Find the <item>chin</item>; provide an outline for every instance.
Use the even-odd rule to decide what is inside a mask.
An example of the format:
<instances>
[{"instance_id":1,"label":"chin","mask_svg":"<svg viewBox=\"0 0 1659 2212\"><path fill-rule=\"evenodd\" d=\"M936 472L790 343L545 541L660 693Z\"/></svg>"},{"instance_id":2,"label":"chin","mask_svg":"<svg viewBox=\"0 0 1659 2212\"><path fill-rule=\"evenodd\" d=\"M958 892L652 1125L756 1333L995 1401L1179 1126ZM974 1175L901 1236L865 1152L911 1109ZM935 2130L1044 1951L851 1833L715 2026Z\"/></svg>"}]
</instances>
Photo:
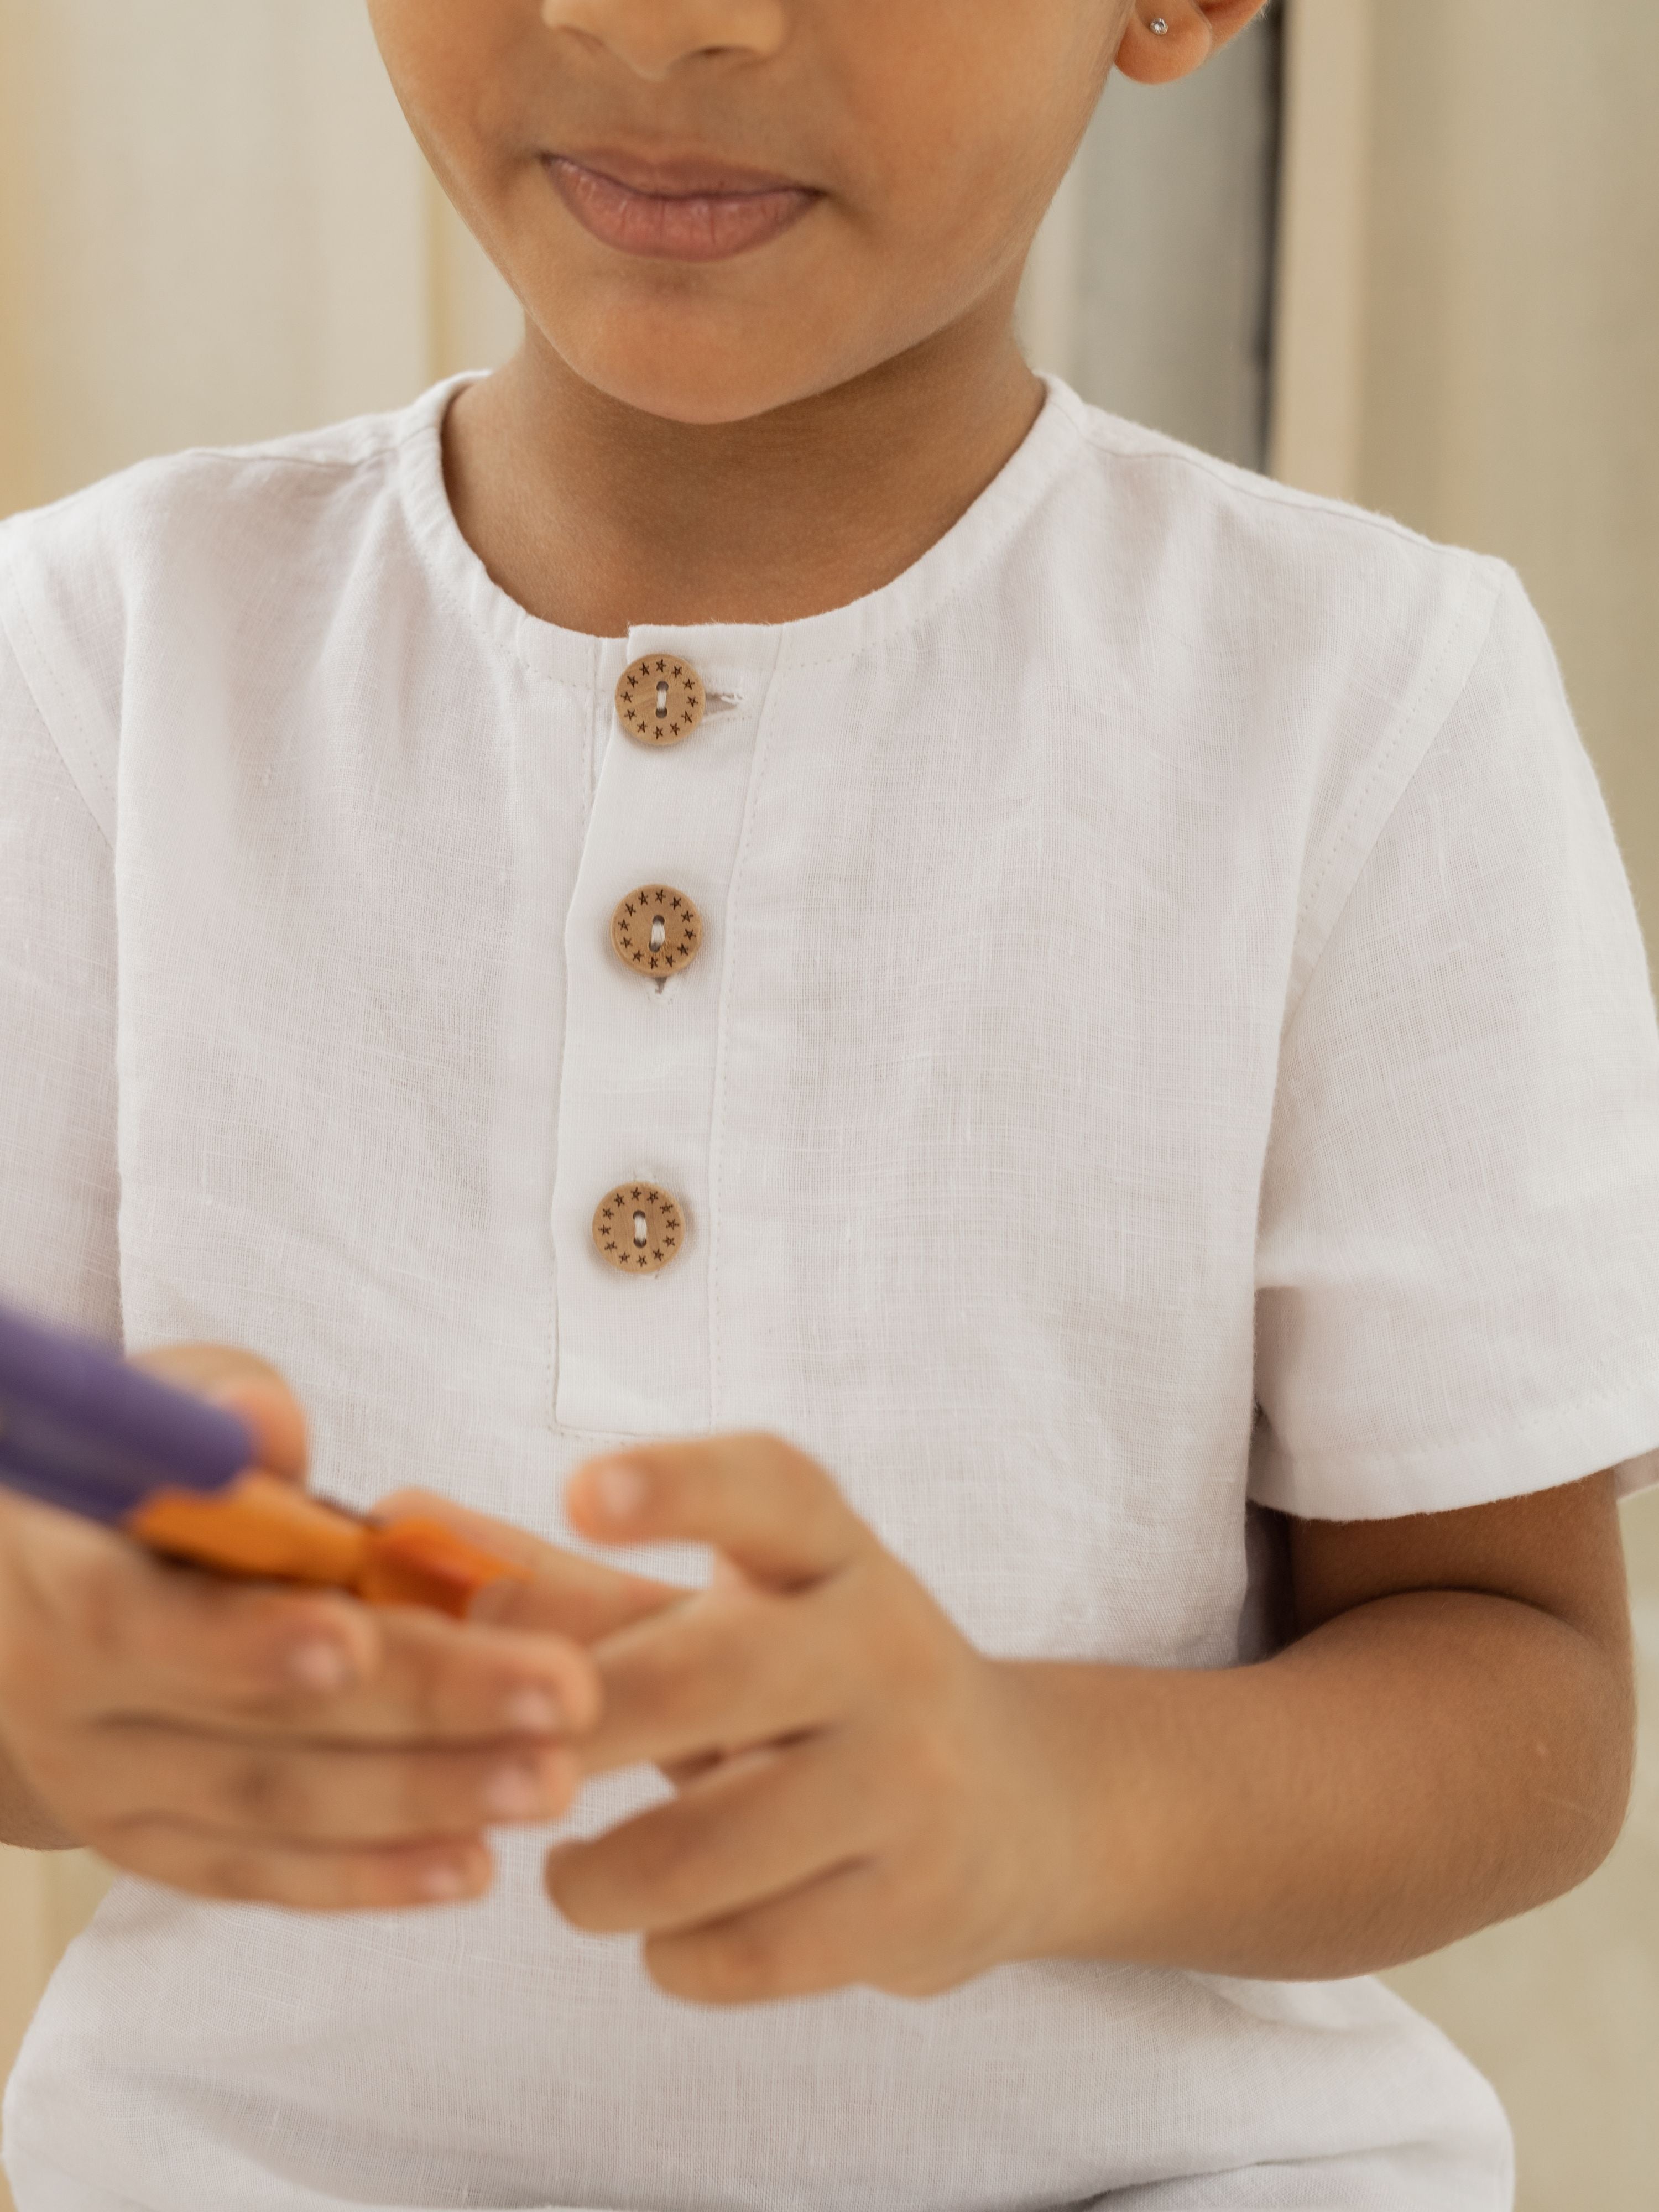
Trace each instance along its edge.
<instances>
[{"instance_id":1,"label":"chin","mask_svg":"<svg viewBox=\"0 0 1659 2212\"><path fill-rule=\"evenodd\" d=\"M770 380L744 374L735 363L726 372L715 367L704 375L689 375L682 369L653 368L626 356L613 359L580 349L563 350L566 363L582 382L620 405L644 415L684 425L720 426L736 424L763 416L804 394L775 386Z\"/></svg>"},{"instance_id":2,"label":"chin","mask_svg":"<svg viewBox=\"0 0 1659 2212\"><path fill-rule=\"evenodd\" d=\"M585 384L629 410L687 425L719 426L743 422L806 399L851 380L876 362L859 356L847 344L847 333L822 331L784 307L710 319L658 310L648 313L607 312L573 318L567 301L562 313L536 319L542 335L569 370Z\"/></svg>"}]
</instances>

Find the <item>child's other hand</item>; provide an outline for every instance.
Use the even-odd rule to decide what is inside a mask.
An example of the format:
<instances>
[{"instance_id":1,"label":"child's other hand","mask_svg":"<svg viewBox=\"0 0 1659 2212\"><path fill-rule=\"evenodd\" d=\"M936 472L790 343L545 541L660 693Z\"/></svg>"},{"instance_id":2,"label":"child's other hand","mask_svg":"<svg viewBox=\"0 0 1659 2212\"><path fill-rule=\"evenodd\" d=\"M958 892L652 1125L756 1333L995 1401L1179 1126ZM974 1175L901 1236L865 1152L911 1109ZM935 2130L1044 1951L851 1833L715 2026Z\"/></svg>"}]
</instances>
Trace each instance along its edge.
<instances>
[{"instance_id":1,"label":"child's other hand","mask_svg":"<svg viewBox=\"0 0 1659 2212\"><path fill-rule=\"evenodd\" d=\"M197 1895L315 1910L405 1908L482 1894L494 1875L484 1832L499 1824L557 1819L580 1779L572 1740L595 1720L601 1694L593 1664L574 1640L497 1624L462 1624L414 1609L372 1610L343 1595L239 1583L163 1563L124 1537L18 1498L0 1497L0 1833L38 1845L87 1843L118 1868ZM134 1364L235 1405L257 1430L262 1467L301 1482L306 1464L305 1419L280 1374L240 1350L196 1345L150 1352Z\"/></svg>"},{"instance_id":2,"label":"child's other hand","mask_svg":"<svg viewBox=\"0 0 1659 2212\"><path fill-rule=\"evenodd\" d=\"M643 1932L647 1970L670 1994L716 2004L757 2001L864 1984L902 1995L930 1995L1041 1947L1030 1915L1043 1890L1044 1780L1015 1675L969 1645L918 1581L852 1512L823 1469L769 1437L730 1437L694 1444L647 1448L589 1463L571 1481L566 1508L582 1534L612 1543L687 1540L711 1544L720 1556L714 1585L689 1601L621 1631L596 1646L605 1712L580 1753L590 1772L652 1760L680 1778L677 1796L592 1841L556 1847L547 1862L550 1894L569 1921L589 1932Z\"/></svg>"}]
</instances>

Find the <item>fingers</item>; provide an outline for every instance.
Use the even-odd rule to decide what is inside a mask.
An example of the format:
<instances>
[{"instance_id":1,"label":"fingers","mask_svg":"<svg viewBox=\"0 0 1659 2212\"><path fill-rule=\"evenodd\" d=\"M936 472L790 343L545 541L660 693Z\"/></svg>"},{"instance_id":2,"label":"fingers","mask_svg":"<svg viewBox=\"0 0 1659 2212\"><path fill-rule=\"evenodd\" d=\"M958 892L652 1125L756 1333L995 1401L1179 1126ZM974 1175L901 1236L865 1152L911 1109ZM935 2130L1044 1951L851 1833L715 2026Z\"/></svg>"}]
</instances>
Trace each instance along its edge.
<instances>
[{"instance_id":1,"label":"fingers","mask_svg":"<svg viewBox=\"0 0 1659 2212\"><path fill-rule=\"evenodd\" d=\"M1031 1852L1023 1808L1032 1793L1022 1746L1023 1711L921 1583L844 1504L824 1471L774 1439L749 1437L641 1449L589 1464L571 1482L568 1508L583 1534L612 1541L702 1540L716 1547L715 1578L692 1601L624 1629L593 1647L605 1692L602 1717L580 1751L587 1771L651 1759L680 1781L677 1796L599 1837L569 1844L549 1856L546 1883L554 1902L576 1926L595 1933L642 1932L646 1966L665 1991L707 2003L749 2003L866 1984L898 1994L931 1995L1024 1950L1022 1882Z\"/></svg>"},{"instance_id":2,"label":"fingers","mask_svg":"<svg viewBox=\"0 0 1659 2212\"><path fill-rule=\"evenodd\" d=\"M42 1507L8 1500L0 1512L0 1722L16 1774L58 1826L129 1870L198 1894L325 1910L397 1908L483 1893L494 1875L483 1831L507 1822L557 1819L568 1808L582 1773L570 1739L596 1717L601 1689L593 1660L565 1638L458 1622L409 1608L372 1613L344 1595L235 1583L158 1561L121 1537Z\"/></svg>"},{"instance_id":3,"label":"fingers","mask_svg":"<svg viewBox=\"0 0 1659 2212\"><path fill-rule=\"evenodd\" d=\"M100 1705L100 1716L111 1719L145 1715L259 1736L285 1736L297 1732L312 1740L371 1742L471 1741L514 1734L578 1734L592 1726L603 1697L596 1667L576 1645L552 1637L459 1623L412 1609L395 1609L371 1616L376 1649L373 1662L329 1680L322 1656L343 1648L343 1639L324 1646L302 1640L286 1648L287 1680L215 1684L200 1674L191 1640L161 1625L171 1666L161 1667ZM314 1650L318 1662L311 1680L301 1679ZM267 1601L280 1607L294 1601L273 1592ZM351 1601L334 1600L343 1612Z\"/></svg>"},{"instance_id":4,"label":"fingers","mask_svg":"<svg viewBox=\"0 0 1659 2212\"><path fill-rule=\"evenodd\" d=\"M7 1501L0 1510L5 1517L9 1601L0 1652L11 1665L31 1660L53 1678L104 1680L112 1693L159 1696L177 1711L268 1702L369 1676L379 1663L382 1644L378 1617L339 1595L242 1583L163 1562L124 1535L24 1501Z\"/></svg>"},{"instance_id":5,"label":"fingers","mask_svg":"<svg viewBox=\"0 0 1659 2212\"><path fill-rule=\"evenodd\" d=\"M994 1948L964 1949L953 1931L942 1936L935 1901L891 1862L871 1856L835 1867L801 1886L717 1920L647 1936L642 1960L656 1984L669 1995L710 2006L748 2004L815 1995L860 1984L895 1996L918 1998L938 1995L1000 1961Z\"/></svg>"},{"instance_id":6,"label":"fingers","mask_svg":"<svg viewBox=\"0 0 1659 2212\"><path fill-rule=\"evenodd\" d=\"M671 1802L653 1808L592 1840L564 1844L548 1856L545 1883L555 1905L574 1926L590 1933L662 1932L699 1926L788 1891L858 1859L876 1840L868 1796L858 1790L839 1747L823 1739L784 1753L762 1752L725 1764Z\"/></svg>"},{"instance_id":7,"label":"fingers","mask_svg":"<svg viewBox=\"0 0 1659 2212\"><path fill-rule=\"evenodd\" d=\"M140 1723L97 1730L84 1814L104 1848L125 1832L173 1820L227 1840L317 1848L335 1845L410 1845L426 1839L472 1836L489 1826L557 1820L568 1808L580 1774L573 1750L557 1744L509 1740L494 1745L390 1750L228 1740Z\"/></svg>"},{"instance_id":8,"label":"fingers","mask_svg":"<svg viewBox=\"0 0 1659 2212\"><path fill-rule=\"evenodd\" d=\"M410 1488L380 1501L375 1511L387 1517L414 1516L439 1521L469 1540L530 1570L533 1579L528 1584L506 1580L488 1585L473 1601L469 1618L501 1626L560 1633L586 1645L688 1597L684 1589L618 1571L538 1539L522 1529L464 1507L435 1493Z\"/></svg>"},{"instance_id":9,"label":"fingers","mask_svg":"<svg viewBox=\"0 0 1659 2212\"><path fill-rule=\"evenodd\" d=\"M476 1838L433 1841L390 1849L313 1850L196 1831L176 1821L133 1825L106 1854L125 1870L194 1895L222 1901L264 1904L315 1912L405 1910L468 1901L485 1895L494 1881L494 1862L487 1846Z\"/></svg>"},{"instance_id":10,"label":"fingers","mask_svg":"<svg viewBox=\"0 0 1659 2212\"><path fill-rule=\"evenodd\" d=\"M573 1476L565 1496L571 1523L592 1540L617 1544L688 1540L712 1545L757 1581L787 1590L830 1576L873 1548L876 1538L850 1510L829 1474L809 1458L773 1437L725 1436L704 1442L645 1447L588 1462Z\"/></svg>"},{"instance_id":11,"label":"fingers","mask_svg":"<svg viewBox=\"0 0 1659 2212\"><path fill-rule=\"evenodd\" d=\"M847 1701L852 1668L837 1627L847 1609L836 1601L842 1585L836 1584L793 1598L753 1589L706 1594L682 1608L635 1626L594 1649L603 1692L601 1715L581 1746L584 1767L591 1775L645 1761L666 1765L748 1748L821 1727L837 1717Z\"/></svg>"},{"instance_id":12,"label":"fingers","mask_svg":"<svg viewBox=\"0 0 1659 2212\"><path fill-rule=\"evenodd\" d=\"M308 1438L304 1409L278 1370L253 1353L236 1347L191 1343L163 1346L131 1357L129 1363L178 1386L228 1407L245 1418L256 1434L256 1463L268 1471L295 1481L303 1481L308 1462Z\"/></svg>"},{"instance_id":13,"label":"fingers","mask_svg":"<svg viewBox=\"0 0 1659 2212\"><path fill-rule=\"evenodd\" d=\"M59 1683L82 1718L143 1717L258 1733L290 1731L350 1739L448 1739L585 1729L598 1713L601 1692L595 1665L574 1643L551 1636L459 1623L413 1609L372 1610L340 1594L240 1583L156 1560L127 1540L40 1508L19 1508L35 1516L30 1540L10 1547L21 1588L0 1642L0 1680L15 1672Z\"/></svg>"},{"instance_id":14,"label":"fingers","mask_svg":"<svg viewBox=\"0 0 1659 2212\"><path fill-rule=\"evenodd\" d=\"M713 1923L651 1935L643 1944L643 1960L654 1983L668 1995L711 2006L749 2004L823 1993L859 1983L916 1995L884 1972L868 1936L884 1921L886 1878L879 1866L856 1863L833 1870L800 1888Z\"/></svg>"},{"instance_id":15,"label":"fingers","mask_svg":"<svg viewBox=\"0 0 1659 2212\"><path fill-rule=\"evenodd\" d=\"M0 1631L0 1682L21 1662L82 1678L100 1714L140 1713L211 1725L230 1718L280 1731L296 1724L349 1737L456 1737L586 1727L599 1710L598 1673L575 1644L532 1620L522 1628L457 1623L412 1609L370 1609L340 1593L240 1583L159 1560L129 1539L22 1499L2 1499L13 1597ZM622 1611L630 1611L659 1587L622 1577L632 1590Z\"/></svg>"}]
</instances>

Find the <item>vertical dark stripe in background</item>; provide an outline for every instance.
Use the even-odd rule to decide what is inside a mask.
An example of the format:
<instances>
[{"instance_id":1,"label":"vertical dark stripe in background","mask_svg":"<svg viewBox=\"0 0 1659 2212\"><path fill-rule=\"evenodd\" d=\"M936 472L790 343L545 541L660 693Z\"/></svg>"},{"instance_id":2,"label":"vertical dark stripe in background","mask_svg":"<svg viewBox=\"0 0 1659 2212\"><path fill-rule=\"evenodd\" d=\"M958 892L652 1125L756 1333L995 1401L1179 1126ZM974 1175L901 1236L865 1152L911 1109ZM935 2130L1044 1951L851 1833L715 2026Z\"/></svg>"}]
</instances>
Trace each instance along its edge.
<instances>
[{"instance_id":1,"label":"vertical dark stripe in background","mask_svg":"<svg viewBox=\"0 0 1659 2212\"><path fill-rule=\"evenodd\" d=\"M1265 466L1269 411L1283 48L1280 0L1194 77L1174 87L1142 88L1114 75L1078 156L1082 196L1075 324L1067 361L1048 362L1092 402L1253 469Z\"/></svg>"},{"instance_id":2,"label":"vertical dark stripe in background","mask_svg":"<svg viewBox=\"0 0 1659 2212\"><path fill-rule=\"evenodd\" d=\"M1260 385L1256 455L1249 465L1262 470L1267 466L1273 416L1275 326L1279 263L1279 226L1285 144L1285 14L1288 0L1270 0L1256 33L1267 47L1265 69L1267 114L1266 153L1261 167L1261 217L1264 246L1255 353Z\"/></svg>"}]
</instances>

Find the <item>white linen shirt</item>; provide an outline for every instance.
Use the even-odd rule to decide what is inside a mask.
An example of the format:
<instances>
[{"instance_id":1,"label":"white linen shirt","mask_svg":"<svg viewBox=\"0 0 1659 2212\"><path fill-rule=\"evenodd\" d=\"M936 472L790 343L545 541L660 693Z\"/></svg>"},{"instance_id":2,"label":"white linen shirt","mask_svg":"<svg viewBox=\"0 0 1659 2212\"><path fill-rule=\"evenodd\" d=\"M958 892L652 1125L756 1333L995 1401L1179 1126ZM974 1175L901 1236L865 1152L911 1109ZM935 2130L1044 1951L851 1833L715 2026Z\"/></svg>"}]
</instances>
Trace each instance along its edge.
<instances>
[{"instance_id":1,"label":"white linen shirt","mask_svg":"<svg viewBox=\"0 0 1659 2212\"><path fill-rule=\"evenodd\" d=\"M1659 1036L1626 879L1545 636L1507 568L1263 481L1090 409L1057 382L1029 439L958 523L909 571L855 605L777 627L641 625L605 640L535 621L490 582L447 504L440 439L451 382L403 413L264 447L153 463L0 532L0 1294L141 1347L216 1339L273 1358L309 1409L318 1487L357 1505L416 1480L557 1538L562 1477L608 1440L769 1426L810 1449L980 1646L995 1654L1218 1668L1263 1652L1271 1583L1250 1504L1337 1519L1462 1507L1567 1481L1659 1446ZM11 2086L4 2128L21 2212L340 2212L340 2207L592 2207L611 2212L989 2212L1074 2205L1497 2211L1510 2203L1510 2144L1493 2094L1443 2038L1373 1980L1285 1985L1081 1961L1012 1966L925 2004L861 1990L726 2013L656 1993L629 1942L574 1935L539 1893L542 1832L508 1837L495 1893L467 1908L341 1919L213 1905L123 1879L54 1979ZM618 898L660 880L695 900L708 933L697 963L659 990L622 967L608 939ZM610 1270L589 1234L602 1193L631 1176L660 1183L684 1208L684 1252L646 1280ZM702 728L663 752L622 734L611 696L625 664L651 649L689 659L710 695ZM663 1788L635 1775L597 1787L571 1824L591 1833Z\"/></svg>"}]
</instances>

